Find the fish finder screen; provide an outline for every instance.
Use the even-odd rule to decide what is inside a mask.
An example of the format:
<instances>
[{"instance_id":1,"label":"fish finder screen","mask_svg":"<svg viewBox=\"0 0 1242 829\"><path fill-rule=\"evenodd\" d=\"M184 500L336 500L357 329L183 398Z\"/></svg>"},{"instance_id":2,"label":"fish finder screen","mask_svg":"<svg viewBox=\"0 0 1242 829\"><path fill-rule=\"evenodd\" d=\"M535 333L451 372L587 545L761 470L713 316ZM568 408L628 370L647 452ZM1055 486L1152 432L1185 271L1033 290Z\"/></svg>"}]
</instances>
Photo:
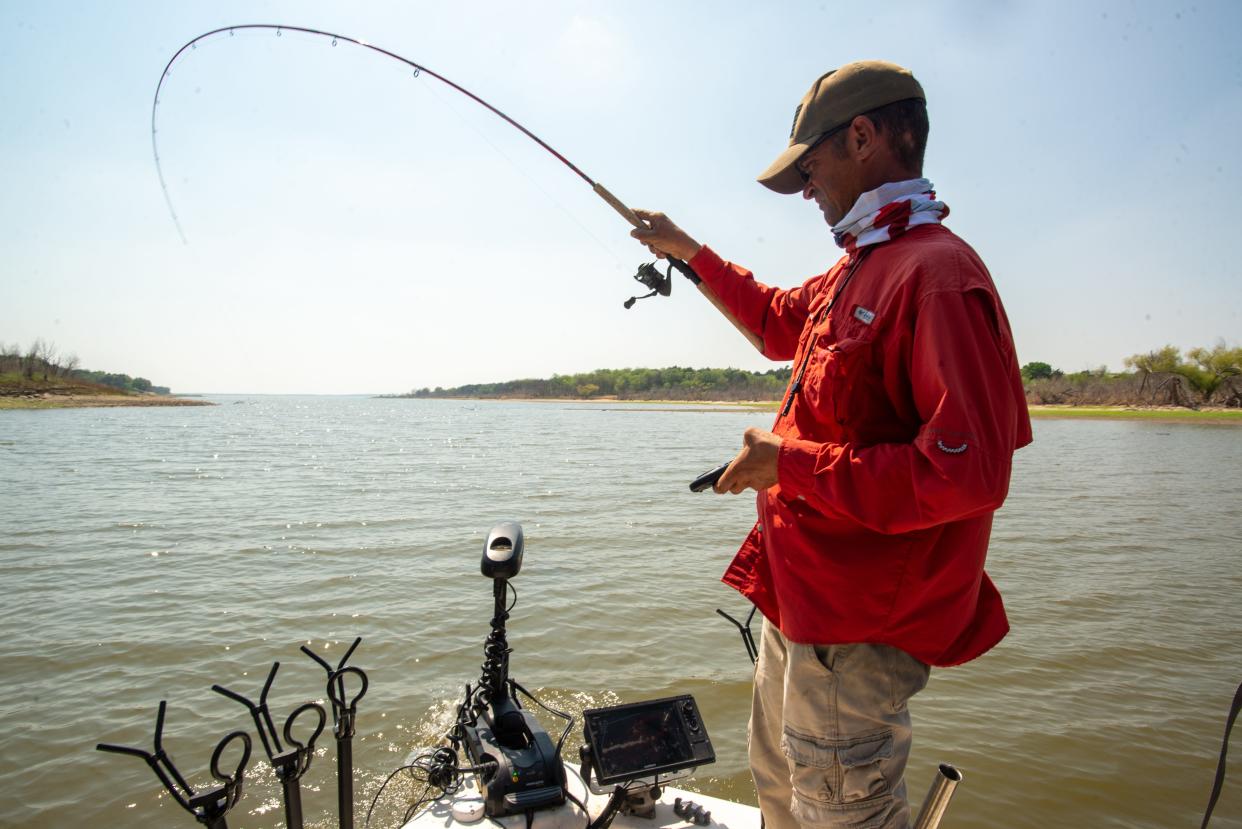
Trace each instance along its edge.
<instances>
[{"instance_id":1,"label":"fish finder screen","mask_svg":"<svg viewBox=\"0 0 1242 829\"><path fill-rule=\"evenodd\" d=\"M591 728L594 752L601 782L628 779L694 765L695 759L681 717L674 706L663 702L655 705L594 713Z\"/></svg>"}]
</instances>

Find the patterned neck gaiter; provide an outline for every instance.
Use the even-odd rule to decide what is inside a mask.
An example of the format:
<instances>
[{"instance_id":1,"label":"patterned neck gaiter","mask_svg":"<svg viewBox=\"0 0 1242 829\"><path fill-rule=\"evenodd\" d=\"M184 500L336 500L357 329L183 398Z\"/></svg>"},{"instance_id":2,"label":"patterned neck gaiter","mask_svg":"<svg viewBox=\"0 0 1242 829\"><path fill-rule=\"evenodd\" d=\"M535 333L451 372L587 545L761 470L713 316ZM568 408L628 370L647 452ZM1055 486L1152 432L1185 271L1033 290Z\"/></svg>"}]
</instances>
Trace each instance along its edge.
<instances>
[{"instance_id":1,"label":"patterned neck gaiter","mask_svg":"<svg viewBox=\"0 0 1242 829\"><path fill-rule=\"evenodd\" d=\"M851 209L832 229L836 244L852 256L857 249L896 238L915 225L939 223L949 214L948 205L936 199L932 183L924 178L903 181L887 183L860 196Z\"/></svg>"}]
</instances>

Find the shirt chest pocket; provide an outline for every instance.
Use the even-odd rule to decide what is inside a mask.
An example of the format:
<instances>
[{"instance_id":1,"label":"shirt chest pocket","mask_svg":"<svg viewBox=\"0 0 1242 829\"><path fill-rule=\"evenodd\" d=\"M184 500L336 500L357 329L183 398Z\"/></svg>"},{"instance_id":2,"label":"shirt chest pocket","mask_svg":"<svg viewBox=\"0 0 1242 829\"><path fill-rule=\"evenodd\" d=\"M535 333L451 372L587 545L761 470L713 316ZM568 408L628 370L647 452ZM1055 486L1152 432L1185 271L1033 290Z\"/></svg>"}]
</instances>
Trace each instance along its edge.
<instances>
[{"instance_id":1,"label":"shirt chest pocket","mask_svg":"<svg viewBox=\"0 0 1242 829\"><path fill-rule=\"evenodd\" d=\"M822 421L835 421L841 425L846 425L861 412L863 394L873 377L873 336L862 335L848 337L832 342L821 339L814 347L808 361L804 381L805 397L815 419Z\"/></svg>"}]
</instances>

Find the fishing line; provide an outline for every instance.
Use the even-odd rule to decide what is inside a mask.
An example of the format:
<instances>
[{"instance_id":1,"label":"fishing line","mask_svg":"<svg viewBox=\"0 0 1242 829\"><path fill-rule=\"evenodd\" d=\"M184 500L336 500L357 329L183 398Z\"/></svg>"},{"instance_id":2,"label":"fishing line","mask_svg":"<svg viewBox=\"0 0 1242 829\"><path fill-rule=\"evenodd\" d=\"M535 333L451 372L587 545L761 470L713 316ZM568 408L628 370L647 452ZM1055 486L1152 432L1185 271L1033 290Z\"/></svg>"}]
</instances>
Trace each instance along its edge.
<instances>
[{"instance_id":1,"label":"fishing line","mask_svg":"<svg viewBox=\"0 0 1242 829\"><path fill-rule=\"evenodd\" d=\"M240 24L215 29L197 36L180 47L165 66L155 91L151 116L152 150L162 191L171 216L183 243L188 243L170 196L162 168L158 147L157 115L163 85L176 61L188 50L194 50L203 41L220 36L233 37L236 33L257 30L274 31L278 38L286 31L331 39L333 47L342 42L358 46L399 62L411 68L416 78L425 73L476 102L520 131L580 177L599 196L634 227L644 229L648 226L627 206L558 151L520 123L473 92L425 66L396 53L352 37L313 28L275 24ZM703 283L686 263L669 256L670 272L662 277L653 268L643 267L634 278L653 290L648 296L658 294L668 296L671 289L671 268L675 268L694 283L707 299L762 353L764 343L740 322ZM624 305L628 308L634 304L632 299Z\"/></svg>"},{"instance_id":2,"label":"fishing line","mask_svg":"<svg viewBox=\"0 0 1242 829\"><path fill-rule=\"evenodd\" d=\"M184 243L186 238L171 200L162 168L158 147L157 115L163 85L176 61L188 50L196 49L201 42L214 37L252 30L274 31L278 37L286 31L332 39L333 43L342 42L358 46L400 62L412 68L416 77L424 73L472 99L523 133L580 177L633 224L637 227L644 227L643 223L610 193L558 151L513 118L469 90L425 66L393 52L355 38L322 30L303 27L273 24L242 24L212 30L195 37L178 49L164 68L154 94L151 118L152 149L159 179L166 203Z\"/></svg>"}]
</instances>

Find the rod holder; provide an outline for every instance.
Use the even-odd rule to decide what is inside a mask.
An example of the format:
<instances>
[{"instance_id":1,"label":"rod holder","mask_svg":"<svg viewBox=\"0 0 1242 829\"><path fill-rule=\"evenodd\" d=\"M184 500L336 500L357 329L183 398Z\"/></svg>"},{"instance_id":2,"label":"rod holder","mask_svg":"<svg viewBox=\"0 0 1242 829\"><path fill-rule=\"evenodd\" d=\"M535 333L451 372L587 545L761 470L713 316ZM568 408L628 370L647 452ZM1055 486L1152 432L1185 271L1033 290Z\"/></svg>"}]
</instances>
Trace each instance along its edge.
<instances>
[{"instance_id":1,"label":"rod holder","mask_svg":"<svg viewBox=\"0 0 1242 829\"><path fill-rule=\"evenodd\" d=\"M939 826L957 786L963 779L962 773L951 764L941 763L938 767L938 772L931 785L914 824L914 829L935 829Z\"/></svg>"}]
</instances>

